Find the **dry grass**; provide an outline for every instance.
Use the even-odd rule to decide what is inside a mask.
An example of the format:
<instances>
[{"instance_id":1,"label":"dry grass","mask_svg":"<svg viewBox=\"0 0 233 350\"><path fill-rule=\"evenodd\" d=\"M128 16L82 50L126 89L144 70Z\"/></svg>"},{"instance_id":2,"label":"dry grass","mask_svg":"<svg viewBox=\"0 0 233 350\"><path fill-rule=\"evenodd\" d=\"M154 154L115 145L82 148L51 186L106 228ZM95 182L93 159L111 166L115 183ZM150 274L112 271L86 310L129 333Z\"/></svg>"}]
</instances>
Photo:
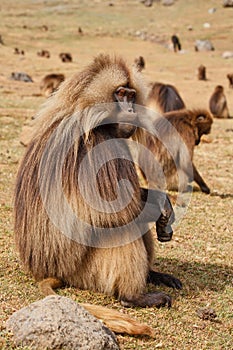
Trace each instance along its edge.
<instances>
[{"instance_id":1,"label":"dry grass","mask_svg":"<svg viewBox=\"0 0 233 350\"><path fill-rule=\"evenodd\" d=\"M14 311L40 298L38 289L32 278L22 270L14 244L12 214L12 196L18 163L25 149L19 144L19 136L23 125L28 121L44 100L39 94L39 82L45 74L53 72L64 73L67 77L79 70L101 51L122 54L131 62L139 55L143 55L146 61L145 77L149 80L159 80L176 84L188 106L193 107L207 107L209 97L216 84L224 85L231 113L233 115L233 92L228 89L226 74L232 71L232 60L221 59L221 52L232 49L233 42L232 9L223 9L219 0L202 1L180 0L173 7L164 7L156 3L152 8L146 8L138 1L114 0L114 6L108 6L108 1L28 1L1 0L0 9L0 33L6 45L1 46L0 64L2 68L0 76L0 176L0 188L1 192L0 207L0 247L1 265L0 276L1 324L0 349L13 349L11 337L4 328L4 322ZM190 205L184 218L177 228L172 242L167 244L155 242L157 255L155 264L160 271L173 273L182 280L184 287L181 292L164 289L173 296L174 301L172 309L129 309L124 311L156 328L156 339L117 336L122 349L155 349L216 350L233 348L233 312L232 235L233 225L232 214L233 196L232 153L233 145L232 136L233 124L232 120L214 120L211 144L203 143L195 150L195 163L212 190L212 194L208 196L194 190ZM85 291L81 292L68 288L59 292L80 301L96 303L120 309L119 303L112 298ZM210 53L196 53L193 48L195 39L209 38L217 49ZM212 307L218 315L216 322L204 321L197 317L196 309L205 306ZM180 36L185 54L175 54L165 46L174 32ZM34 83L25 83L8 80L12 71L24 71L32 76ZM131 34L137 31L145 31L150 34L156 34L157 40L164 44L140 40ZM195 70L201 64L206 65L208 81L204 82L197 81ZM62 51L71 52L74 59L72 63L63 64L57 56ZM51 59L40 58L35 53L41 49L50 49ZM25 50L25 56L13 55L14 46ZM217 11L211 15L207 12L210 7L216 7ZM45 32L41 30L41 25L48 25L49 30ZM77 31L79 26L83 29L84 35L80 36ZM202 28L205 22L212 24L209 29ZM193 25L193 31L186 30L188 25Z\"/></svg>"}]
</instances>

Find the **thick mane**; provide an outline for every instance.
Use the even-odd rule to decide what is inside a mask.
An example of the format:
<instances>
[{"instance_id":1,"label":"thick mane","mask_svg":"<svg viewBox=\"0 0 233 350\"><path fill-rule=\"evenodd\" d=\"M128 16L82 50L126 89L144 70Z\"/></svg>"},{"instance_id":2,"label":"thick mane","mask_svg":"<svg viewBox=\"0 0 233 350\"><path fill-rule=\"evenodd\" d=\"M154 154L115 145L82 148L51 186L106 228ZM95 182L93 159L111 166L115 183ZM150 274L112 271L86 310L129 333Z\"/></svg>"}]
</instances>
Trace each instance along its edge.
<instances>
[{"instance_id":1,"label":"thick mane","mask_svg":"<svg viewBox=\"0 0 233 350\"><path fill-rule=\"evenodd\" d=\"M49 272L44 256L37 252L33 240L38 241L38 248L44 241L44 247L49 247L51 259L56 260L57 248L62 242L63 250L70 249L71 242L63 235L59 231L65 232L68 237L88 245L97 244L100 239L102 246L115 243L106 237L106 242L96 234L92 226L108 228L120 227L134 220L140 212L139 198L140 193L137 173L131 160L130 153L124 139L115 145L111 145L112 140L105 129L101 127L95 128L108 114L108 110L102 111L94 106L82 109L85 104L90 104L89 89L95 90L94 86L99 84L108 85L99 77L110 73L115 74L115 84L127 84L131 86L127 69L123 60L115 58L112 62L109 57L101 55L85 70L62 84L61 88L49 100L39 114L37 132L28 147L20 168L16 186L15 205L17 212L15 223L16 240L21 252L25 248L29 254L23 254L22 259L38 278L48 276ZM100 146L100 152L90 153L96 146ZM80 169L82 160L86 161L81 174ZM126 232L121 228L122 237L125 239ZM25 238L30 230L31 238ZM113 236L119 243L121 238ZM96 84L95 75L100 83ZM82 234L89 229L89 234ZM104 98L106 92L101 90ZM65 98L69 101L64 105ZM18 210L21 206L25 210ZM116 87L112 84L111 90ZM42 272L37 276L38 270ZM97 102L101 101L101 95ZM89 131L92 127L96 129Z\"/></svg>"}]
</instances>

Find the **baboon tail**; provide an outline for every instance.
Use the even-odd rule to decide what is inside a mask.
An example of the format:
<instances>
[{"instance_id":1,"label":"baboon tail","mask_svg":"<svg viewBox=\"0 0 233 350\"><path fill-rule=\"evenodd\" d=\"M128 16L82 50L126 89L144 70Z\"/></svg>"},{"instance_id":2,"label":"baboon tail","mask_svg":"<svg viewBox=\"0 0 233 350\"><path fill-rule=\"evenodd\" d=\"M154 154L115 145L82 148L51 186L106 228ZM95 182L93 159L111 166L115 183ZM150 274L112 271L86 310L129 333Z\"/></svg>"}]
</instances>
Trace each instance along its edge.
<instances>
[{"instance_id":1,"label":"baboon tail","mask_svg":"<svg viewBox=\"0 0 233 350\"><path fill-rule=\"evenodd\" d=\"M52 295L56 294L54 290L55 289L59 288L63 286L63 282L60 279L56 278L50 277L39 282L39 288L41 292L44 296Z\"/></svg>"},{"instance_id":2,"label":"baboon tail","mask_svg":"<svg viewBox=\"0 0 233 350\"><path fill-rule=\"evenodd\" d=\"M125 314L118 311L106 308L102 306L83 303L79 304L83 307L94 316L99 319L111 330L116 333L124 333L132 335L148 335L154 338L154 332L152 328L145 324L143 324L130 317ZM61 280L57 278L47 278L39 282L39 287L42 294L46 296L56 294L53 290L64 286Z\"/></svg>"},{"instance_id":3,"label":"baboon tail","mask_svg":"<svg viewBox=\"0 0 233 350\"><path fill-rule=\"evenodd\" d=\"M154 338L154 332L152 328L145 324L143 324L130 317L125 314L115 310L109 309L103 306L81 303L81 305L94 316L99 319L111 330L116 333L126 333L132 335L148 335Z\"/></svg>"}]
</instances>

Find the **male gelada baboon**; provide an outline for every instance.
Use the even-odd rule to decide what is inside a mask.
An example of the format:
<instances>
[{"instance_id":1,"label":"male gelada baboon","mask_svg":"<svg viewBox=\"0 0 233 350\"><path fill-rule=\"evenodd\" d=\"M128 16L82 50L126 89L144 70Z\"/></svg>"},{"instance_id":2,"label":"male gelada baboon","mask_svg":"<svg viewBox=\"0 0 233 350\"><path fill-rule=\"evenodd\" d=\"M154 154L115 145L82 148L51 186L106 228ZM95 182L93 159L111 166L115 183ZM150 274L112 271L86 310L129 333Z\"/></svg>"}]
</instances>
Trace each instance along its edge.
<instances>
[{"instance_id":1,"label":"male gelada baboon","mask_svg":"<svg viewBox=\"0 0 233 350\"><path fill-rule=\"evenodd\" d=\"M227 74L227 78L229 81L229 88L233 88L233 73L231 74Z\"/></svg>"},{"instance_id":2,"label":"male gelada baboon","mask_svg":"<svg viewBox=\"0 0 233 350\"><path fill-rule=\"evenodd\" d=\"M144 68L145 70L145 58L144 60L143 56L138 56L140 57L136 58L135 57L134 64L137 70L141 72Z\"/></svg>"},{"instance_id":3,"label":"male gelada baboon","mask_svg":"<svg viewBox=\"0 0 233 350\"><path fill-rule=\"evenodd\" d=\"M215 89L209 100L209 108L214 117L219 118L229 118L230 116L227 103L226 97L224 93L224 89L223 86L219 85L218 84L215 88Z\"/></svg>"},{"instance_id":4,"label":"male gelada baboon","mask_svg":"<svg viewBox=\"0 0 233 350\"><path fill-rule=\"evenodd\" d=\"M166 84L158 82L155 82L152 86L150 90L147 98L146 105L150 108L157 111L157 112L162 113L185 108L185 104L180 95L176 87L170 84Z\"/></svg>"},{"instance_id":5,"label":"male gelada baboon","mask_svg":"<svg viewBox=\"0 0 233 350\"><path fill-rule=\"evenodd\" d=\"M211 114L206 110L198 109L194 110L182 109L165 113L160 117L158 116L155 120L155 127L159 132L159 137L157 137L148 133L143 129L138 129L133 138L143 144L152 151L156 159L161 166L166 182L167 189L174 189L174 180L175 182L175 188L177 188L177 175L179 175L179 189L182 193L186 191L189 183L193 180L200 186L202 192L209 194L210 190L200 175L192 161L195 146L199 144L202 135L210 133L211 127L213 120ZM163 178L161 178L154 176L154 184L159 187L164 186ZM156 169L152 169L150 170L156 173ZM180 137L173 131L177 131ZM140 162L140 153L139 155L139 164ZM184 143L186 147L183 146Z\"/></svg>"},{"instance_id":6,"label":"male gelada baboon","mask_svg":"<svg viewBox=\"0 0 233 350\"><path fill-rule=\"evenodd\" d=\"M60 53L59 56L63 63L64 62L72 62L72 55L69 53Z\"/></svg>"},{"instance_id":7,"label":"male gelada baboon","mask_svg":"<svg viewBox=\"0 0 233 350\"><path fill-rule=\"evenodd\" d=\"M49 74L44 77L41 81L40 86L41 93L47 97L51 95L54 91L56 91L59 86L65 79L65 78L64 74L58 74L52 73L54 74Z\"/></svg>"},{"instance_id":8,"label":"male gelada baboon","mask_svg":"<svg viewBox=\"0 0 233 350\"><path fill-rule=\"evenodd\" d=\"M198 78L198 80L207 80L206 75L206 67L204 65L200 65L198 68L197 74Z\"/></svg>"},{"instance_id":9,"label":"male gelada baboon","mask_svg":"<svg viewBox=\"0 0 233 350\"><path fill-rule=\"evenodd\" d=\"M147 222L156 221L157 235L160 241L169 241L172 235L171 224L173 217L172 207L166 194L159 191L140 188L138 177L125 140L135 132L136 127L128 122L136 118L136 105L144 103L143 86L140 73L131 71L122 58L112 58L107 55L98 55L86 69L66 80L56 92L48 99L36 118L38 125L18 171L15 195L15 232L16 242L22 262L40 284L43 294L53 293L52 288L67 285L113 295L119 299L124 306L170 306L171 300L169 296L161 292L146 293L146 282L157 284L163 283L174 288L181 288L181 282L173 276L153 271L154 242ZM126 332L132 334L151 334L151 328L137 324L123 315L113 313L109 310L93 305L84 305L89 311L106 322L109 327L117 332ZM128 124L117 122L119 117L127 119ZM142 211L149 202L149 210ZM99 162L96 166L95 156ZM117 117L112 123L113 116ZM141 235L141 229L145 234Z\"/></svg>"}]
</instances>

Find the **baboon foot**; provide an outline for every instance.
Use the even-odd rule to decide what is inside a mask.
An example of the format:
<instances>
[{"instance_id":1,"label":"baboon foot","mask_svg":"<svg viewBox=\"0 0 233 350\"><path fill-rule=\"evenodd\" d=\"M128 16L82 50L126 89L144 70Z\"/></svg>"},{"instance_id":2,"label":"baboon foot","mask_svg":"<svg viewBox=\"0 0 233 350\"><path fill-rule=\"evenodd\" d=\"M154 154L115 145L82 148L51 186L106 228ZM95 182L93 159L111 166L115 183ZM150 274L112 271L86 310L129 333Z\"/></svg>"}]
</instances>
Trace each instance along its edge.
<instances>
[{"instance_id":1,"label":"baboon foot","mask_svg":"<svg viewBox=\"0 0 233 350\"><path fill-rule=\"evenodd\" d=\"M182 282L178 279L173 276L173 275L157 272L151 270L150 272L149 270L149 274L147 282L156 285L158 285L162 284L175 289L182 289Z\"/></svg>"},{"instance_id":2,"label":"baboon foot","mask_svg":"<svg viewBox=\"0 0 233 350\"><path fill-rule=\"evenodd\" d=\"M166 306L170 308L172 303L171 298L170 296L162 292L152 292L154 293L150 293L144 294L142 295L137 298L130 300L124 299L126 300L121 300L121 304L126 307L136 307L134 306L143 307L152 307L154 306L158 308Z\"/></svg>"}]
</instances>

